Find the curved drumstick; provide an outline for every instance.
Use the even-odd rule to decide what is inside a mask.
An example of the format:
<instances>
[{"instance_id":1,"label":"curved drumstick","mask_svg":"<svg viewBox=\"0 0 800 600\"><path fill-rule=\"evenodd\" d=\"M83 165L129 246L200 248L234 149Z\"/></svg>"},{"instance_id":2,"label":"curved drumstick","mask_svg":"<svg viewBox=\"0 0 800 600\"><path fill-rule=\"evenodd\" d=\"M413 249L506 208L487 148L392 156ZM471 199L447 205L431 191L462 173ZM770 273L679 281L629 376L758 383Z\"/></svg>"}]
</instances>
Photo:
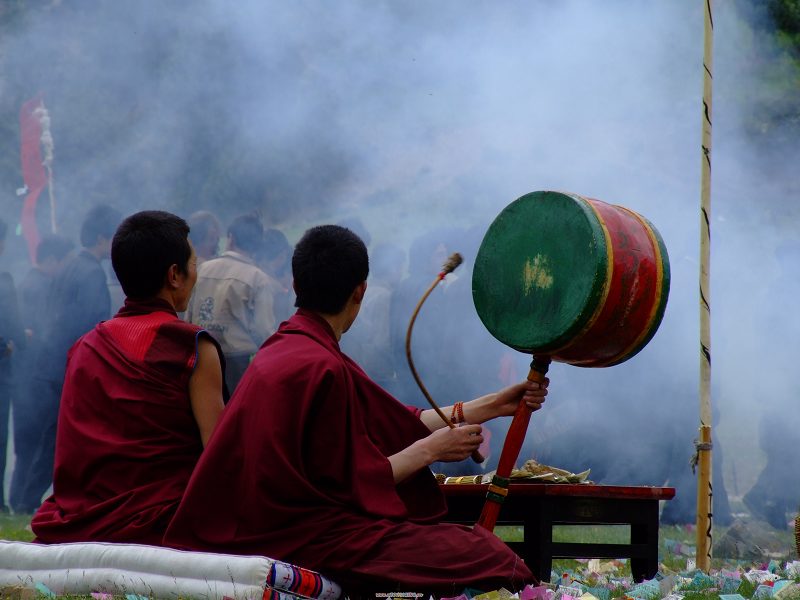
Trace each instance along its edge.
<instances>
[{"instance_id":1,"label":"curved drumstick","mask_svg":"<svg viewBox=\"0 0 800 600\"><path fill-rule=\"evenodd\" d=\"M449 428L456 428L455 424L444 414L440 408L432 398L424 385L415 368L411 353L411 335L414 323L422 305L439 282L448 274L455 270L463 261L462 256L458 253L453 253L443 266L442 270L424 294L418 303L411 317L406 334L405 346L407 359L412 375L424 396L433 409ZM482 463L484 458L477 449L471 455L472 459L477 463Z\"/></svg>"}]
</instances>

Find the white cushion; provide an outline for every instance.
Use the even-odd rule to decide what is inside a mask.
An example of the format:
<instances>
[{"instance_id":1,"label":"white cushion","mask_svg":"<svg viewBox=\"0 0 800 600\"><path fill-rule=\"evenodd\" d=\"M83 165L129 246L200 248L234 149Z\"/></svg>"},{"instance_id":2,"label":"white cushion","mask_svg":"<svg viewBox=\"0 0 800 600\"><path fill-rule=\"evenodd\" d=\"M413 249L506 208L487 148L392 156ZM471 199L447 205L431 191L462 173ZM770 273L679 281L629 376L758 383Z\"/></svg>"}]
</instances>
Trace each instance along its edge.
<instances>
[{"instance_id":1,"label":"white cushion","mask_svg":"<svg viewBox=\"0 0 800 600\"><path fill-rule=\"evenodd\" d=\"M57 594L88 594L92 592L104 592L118 594L135 594L158 598L197 598L220 599L227 597L239 600L262 598L271 568L276 561L262 556L243 556L183 551L146 545L93 542L48 545L0 540L0 587L13 586L33 587L40 582ZM341 592L339 586L327 581L329 598L337 598Z\"/></svg>"}]
</instances>

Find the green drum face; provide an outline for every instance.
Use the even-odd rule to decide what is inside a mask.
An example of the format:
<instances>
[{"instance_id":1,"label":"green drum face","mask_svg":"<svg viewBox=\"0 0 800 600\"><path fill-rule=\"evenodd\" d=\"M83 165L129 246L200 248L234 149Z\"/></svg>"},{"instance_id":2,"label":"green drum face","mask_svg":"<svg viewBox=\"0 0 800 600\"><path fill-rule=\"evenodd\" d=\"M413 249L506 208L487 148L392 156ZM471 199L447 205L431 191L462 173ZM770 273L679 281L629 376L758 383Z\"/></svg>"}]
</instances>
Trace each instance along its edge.
<instances>
[{"instance_id":1,"label":"green drum face","mask_svg":"<svg viewBox=\"0 0 800 600\"><path fill-rule=\"evenodd\" d=\"M602 226L587 203L570 195L557 192L534 192L518 199L505 208L490 226L480 247L473 272L473 296L476 309L485 326L497 339L511 347L527 353L549 353L565 345L586 327L604 296L609 264L606 235Z\"/></svg>"},{"instance_id":2,"label":"green drum face","mask_svg":"<svg viewBox=\"0 0 800 600\"><path fill-rule=\"evenodd\" d=\"M659 234L647 220L629 209L572 194L543 191L525 195L506 207L488 229L479 251L473 272L473 296L476 309L485 326L501 342L523 352L548 356L554 360L587 367L609 366L627 360L644 347L657 330L665 310L669 287L669 267L666 250Z\"/></svg>"}]
</instances>

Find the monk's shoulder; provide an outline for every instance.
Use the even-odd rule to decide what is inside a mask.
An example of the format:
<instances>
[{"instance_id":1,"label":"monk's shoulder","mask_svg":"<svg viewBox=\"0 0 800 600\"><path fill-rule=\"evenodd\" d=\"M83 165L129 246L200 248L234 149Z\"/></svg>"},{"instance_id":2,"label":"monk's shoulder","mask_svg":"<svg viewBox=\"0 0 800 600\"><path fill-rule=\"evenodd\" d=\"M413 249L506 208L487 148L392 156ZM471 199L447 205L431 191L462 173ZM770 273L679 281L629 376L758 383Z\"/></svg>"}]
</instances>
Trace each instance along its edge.
<instances>
[{"instance_id":1,"label":"monk's shoulder","mask_svg":"<svg viewBox=\"0 0 800 600\"><path fill-rule=\"evenodd\" d=\"M338 352L312 337L301 335L274 336L258 351L251 366L258 370L264 375L276 375L285 377L294 374L301 374L307 377L326 373L343 374L347 369L347 365Z\"/></svg>"}]
</instances>

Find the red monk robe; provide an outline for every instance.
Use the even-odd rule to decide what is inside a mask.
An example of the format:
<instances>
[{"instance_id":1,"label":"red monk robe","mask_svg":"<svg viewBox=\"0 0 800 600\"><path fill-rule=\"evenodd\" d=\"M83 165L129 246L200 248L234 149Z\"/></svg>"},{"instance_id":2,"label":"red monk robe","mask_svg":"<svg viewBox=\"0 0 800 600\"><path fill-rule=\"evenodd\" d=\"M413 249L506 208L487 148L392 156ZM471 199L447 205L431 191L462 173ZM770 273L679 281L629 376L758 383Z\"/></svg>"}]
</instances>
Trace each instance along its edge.
<instances>
[{"instance_id":1,"label":"red monk robe","mask_svg":"<svg viewBox=\"0 0 800 600\"><path fill-rule=\"evenodd\" d=\"M203 449L200 433L189 402L188 383L197 362L197 344L201 335L213 341L223 361L219 345L201 328L181 321L168 303L157 299L141 303L128 300L118 314L83 336L70 350L59 415L52 496L45 500L31 522L38 543L105 541L161 545L163 535Z\"/></svg>"},{"instance_id":2,"label":"red monk robe","mask_svg":"<svg viewBox=\"0 0 800 600\"><path fill-rule=\"evenodd\" d=\"M488 588L518 587L534 578L528 568L501 540L484 530L437 522L445 513L446 503L430 470L425 468L396 486L388 457L431 433L418 417L420 410L404 406L368 378L356 364L341 352L329 323L302 308L265 342L247 371L194 472L185 495L165 537L165 544L185 549L264 555L323 572L344 584L385 590L398 587L459 593L465 586Z\"/></svg>"}]
</instances>

